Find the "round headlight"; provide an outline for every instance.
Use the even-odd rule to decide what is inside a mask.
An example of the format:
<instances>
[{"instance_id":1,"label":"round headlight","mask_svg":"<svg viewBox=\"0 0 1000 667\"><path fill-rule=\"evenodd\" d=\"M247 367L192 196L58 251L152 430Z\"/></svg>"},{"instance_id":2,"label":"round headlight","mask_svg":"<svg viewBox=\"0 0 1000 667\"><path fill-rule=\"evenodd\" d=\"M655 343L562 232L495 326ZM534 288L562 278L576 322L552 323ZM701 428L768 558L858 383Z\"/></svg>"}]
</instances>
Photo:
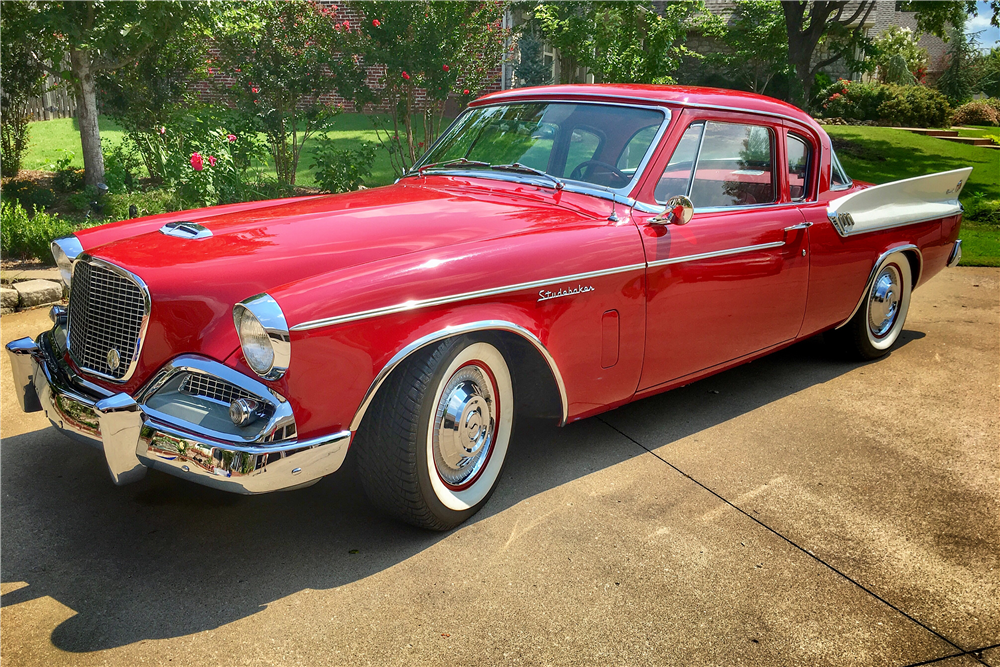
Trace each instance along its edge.
<instances>
[{"instance_id":1,"label":"round headlight","mask_svg":"<svg viewBox=\"0 0 1000 667\"><path fill-rule=\"evenodd\" d=\"M253 371L263 378L270 380L279 379L287 369L290 361L290 339L288 327L282 311L275 300L265 293L257 295L235 305L233 312L234 323L238 333L244 357Z\"/></svg>"},{"instance_id":2,"label":"round headlight","mask_svg":"<svg viewBox=\"0 0 1000 667\"><path fill-rule=\"evenodd\" d=\"M271 370L274 359L274 352L266 331L257 318L245 308L240 319L239 334L245 358L252 369L260 375L264 375Z\"/></svg>"}]
</instances>

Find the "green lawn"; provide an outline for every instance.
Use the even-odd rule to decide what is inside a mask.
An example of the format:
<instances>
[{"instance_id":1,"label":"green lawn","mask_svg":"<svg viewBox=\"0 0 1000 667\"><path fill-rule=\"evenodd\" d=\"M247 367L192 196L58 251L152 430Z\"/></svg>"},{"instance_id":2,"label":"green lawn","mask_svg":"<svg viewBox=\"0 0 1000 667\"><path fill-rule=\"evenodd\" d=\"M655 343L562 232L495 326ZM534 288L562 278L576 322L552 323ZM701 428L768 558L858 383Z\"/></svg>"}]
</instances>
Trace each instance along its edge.
<instances>
[{"instance_id":1,"label":"green lawn","mask_svg":"<svg viewBox=\"0 0 1000 667\"><path fill-rule=\"evenodd\" d=\"M975 168L961 196L968 211L963 226L963 265L1000 266L1000 214L995 213L1000 207L1000 151L964 145L914 134L893 128L856 126L826 126L826 130L836 142L838 154L850 176L859 180L880 183L968 166ZM25 160L25 169L46 169L64 154L60 149L75 152L74 164L82 167L80 140L74 118L32 123L30 148ZM367 117L360 114L344 114L336 119L335 127L328 134L348 148L363 140L376 142L375 133ZM389 184L395 179L386 152L379 149L369 185ZM312 161L308 142L297 170L297 185L308 186L315 184L309 167ZM102 118L100 124L103 141L120 141L123 133L110 119ZM968 136L1000 135L1000 128L978 128L959 132Z\"/></svg>"},{"instance_id":2,"label":"green lawn","mask_svg":"<svg viewBox=\"0 0 1000 667\"><path fill-rule=\"evenodd\" d=\"M36 170L52 170L56 161L65 156L67 151L76 154L72 165L83 168L82 150L76 118L67 118L30 123L30 145L23 164L23 169ZM326 134L342 143L344 148L353 148L362 140L378 143L369 118L361 114L343 114L335 120L334 129ZM378 150L369 182L370 186L386 185L396 179L390 165L388 155L385 151ZM310 167L312 163L311 147L315 145L310 137L303 151L296 173L296 185L311 186L315 184ZM119 126L110 119L102 116L99 120L102 142L105 146L122 141L124 133Z\"/></svg>"},{"instance_id":3,"label":"green lawn","mask_svg":"<svg viewBox=\"0 0 1000 667\"><path fill-rule=\"evenodd\" d=\"M826 130L835 141L838 156L852 178L877 184L942 171L972 166L973 171L962 193L961 201L968 210L961 234L963 241L963 265L1000 266L1000 228L997 224L998 216L987 214L1000 208L1000 151L954 143L893 128L856 126L826 126ZM991 216L993 223L985 222Z\"/></svg>"},{"instance_id":4,"label":"green lawn","mask_svg":"<svg viewBox=\"0 0 1000 667\"><path fill-rule=\"evenodd\" d=\"M967 129L958 129L959 135L961 137L988 137L993 139L995 144L996 143L1000 144L1000 127L978 126L971 126Z\"/></svg>"}]
</instances>

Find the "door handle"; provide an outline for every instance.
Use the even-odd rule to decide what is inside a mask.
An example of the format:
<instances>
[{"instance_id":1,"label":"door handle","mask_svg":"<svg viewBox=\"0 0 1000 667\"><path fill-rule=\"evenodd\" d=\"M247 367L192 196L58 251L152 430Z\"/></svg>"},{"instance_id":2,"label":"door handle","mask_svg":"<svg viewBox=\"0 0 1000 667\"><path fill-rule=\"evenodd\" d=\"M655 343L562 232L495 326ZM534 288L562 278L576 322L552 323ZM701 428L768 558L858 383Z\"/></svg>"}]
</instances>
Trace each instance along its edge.
<instances>
[{"instance_id":1,"label":"door handle","mask_svg":"<svg viewBox=\"0 0 1000 667\"><path fill-rule=\"evenodd\" d=\"M784 228L784 231L787 232L807 229L814 224L811 222L804 222L799 224L791 226Z\"/></svg>"}]
</instances>

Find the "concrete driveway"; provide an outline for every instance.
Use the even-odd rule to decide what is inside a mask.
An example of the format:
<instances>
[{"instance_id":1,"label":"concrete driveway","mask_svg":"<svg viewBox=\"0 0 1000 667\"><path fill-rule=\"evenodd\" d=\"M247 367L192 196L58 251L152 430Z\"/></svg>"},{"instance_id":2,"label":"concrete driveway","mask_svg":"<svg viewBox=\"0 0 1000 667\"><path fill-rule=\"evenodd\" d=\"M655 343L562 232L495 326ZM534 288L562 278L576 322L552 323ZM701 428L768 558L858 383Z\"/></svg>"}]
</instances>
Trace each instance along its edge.
<instances>
[{"instance_id":1,"label":"concrete driveway","mask_svg":"<svg viewBox=\"0 0 1000 667\"><path fill-rule=\"evenodd\" d=\"M486 510L451 534L430 534L387 521L371 511L348 469L306 490L258 497L228 496L153 472L136 485L116 489L108 479L101 453L58 436L39 413L23 416L15 405L6 354L2 361L2 652L4 665L384 664L871 665L1000 665L1000 488L998 482L1000 331L1000 270L950 269L916 292L901 343L889 357L873 364L850 364L833 359L819 338L699 383L559 429L536 425L521 429L501 484ZM38 311L2 317L3 342L46 328L45 312Z\"/></svg>"}]
</instances>

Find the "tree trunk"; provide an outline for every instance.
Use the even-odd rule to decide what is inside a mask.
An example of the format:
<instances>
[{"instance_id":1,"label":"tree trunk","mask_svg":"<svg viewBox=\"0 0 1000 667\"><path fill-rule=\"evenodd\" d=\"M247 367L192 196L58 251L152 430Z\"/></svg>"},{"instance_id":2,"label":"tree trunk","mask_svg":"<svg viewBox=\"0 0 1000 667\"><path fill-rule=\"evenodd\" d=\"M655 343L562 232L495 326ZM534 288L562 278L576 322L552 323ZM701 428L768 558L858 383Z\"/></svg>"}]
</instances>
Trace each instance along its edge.
<instances>
[{"instance_id":1,"label":"tree trunk","mask_svg":"<svg viewBox=\"0 0 1000 667\"><path fill-rule=\"evenodd\" d=\"M96 185L103 182L105 170L101 145L96 97L96 88L91 66L90 56L88 52L75 49L70 49L72 71L74 75L74 90L77 100L78 121L82 147L85 173L84 180L86 185Z\"/></svg>"}]
</instances>

